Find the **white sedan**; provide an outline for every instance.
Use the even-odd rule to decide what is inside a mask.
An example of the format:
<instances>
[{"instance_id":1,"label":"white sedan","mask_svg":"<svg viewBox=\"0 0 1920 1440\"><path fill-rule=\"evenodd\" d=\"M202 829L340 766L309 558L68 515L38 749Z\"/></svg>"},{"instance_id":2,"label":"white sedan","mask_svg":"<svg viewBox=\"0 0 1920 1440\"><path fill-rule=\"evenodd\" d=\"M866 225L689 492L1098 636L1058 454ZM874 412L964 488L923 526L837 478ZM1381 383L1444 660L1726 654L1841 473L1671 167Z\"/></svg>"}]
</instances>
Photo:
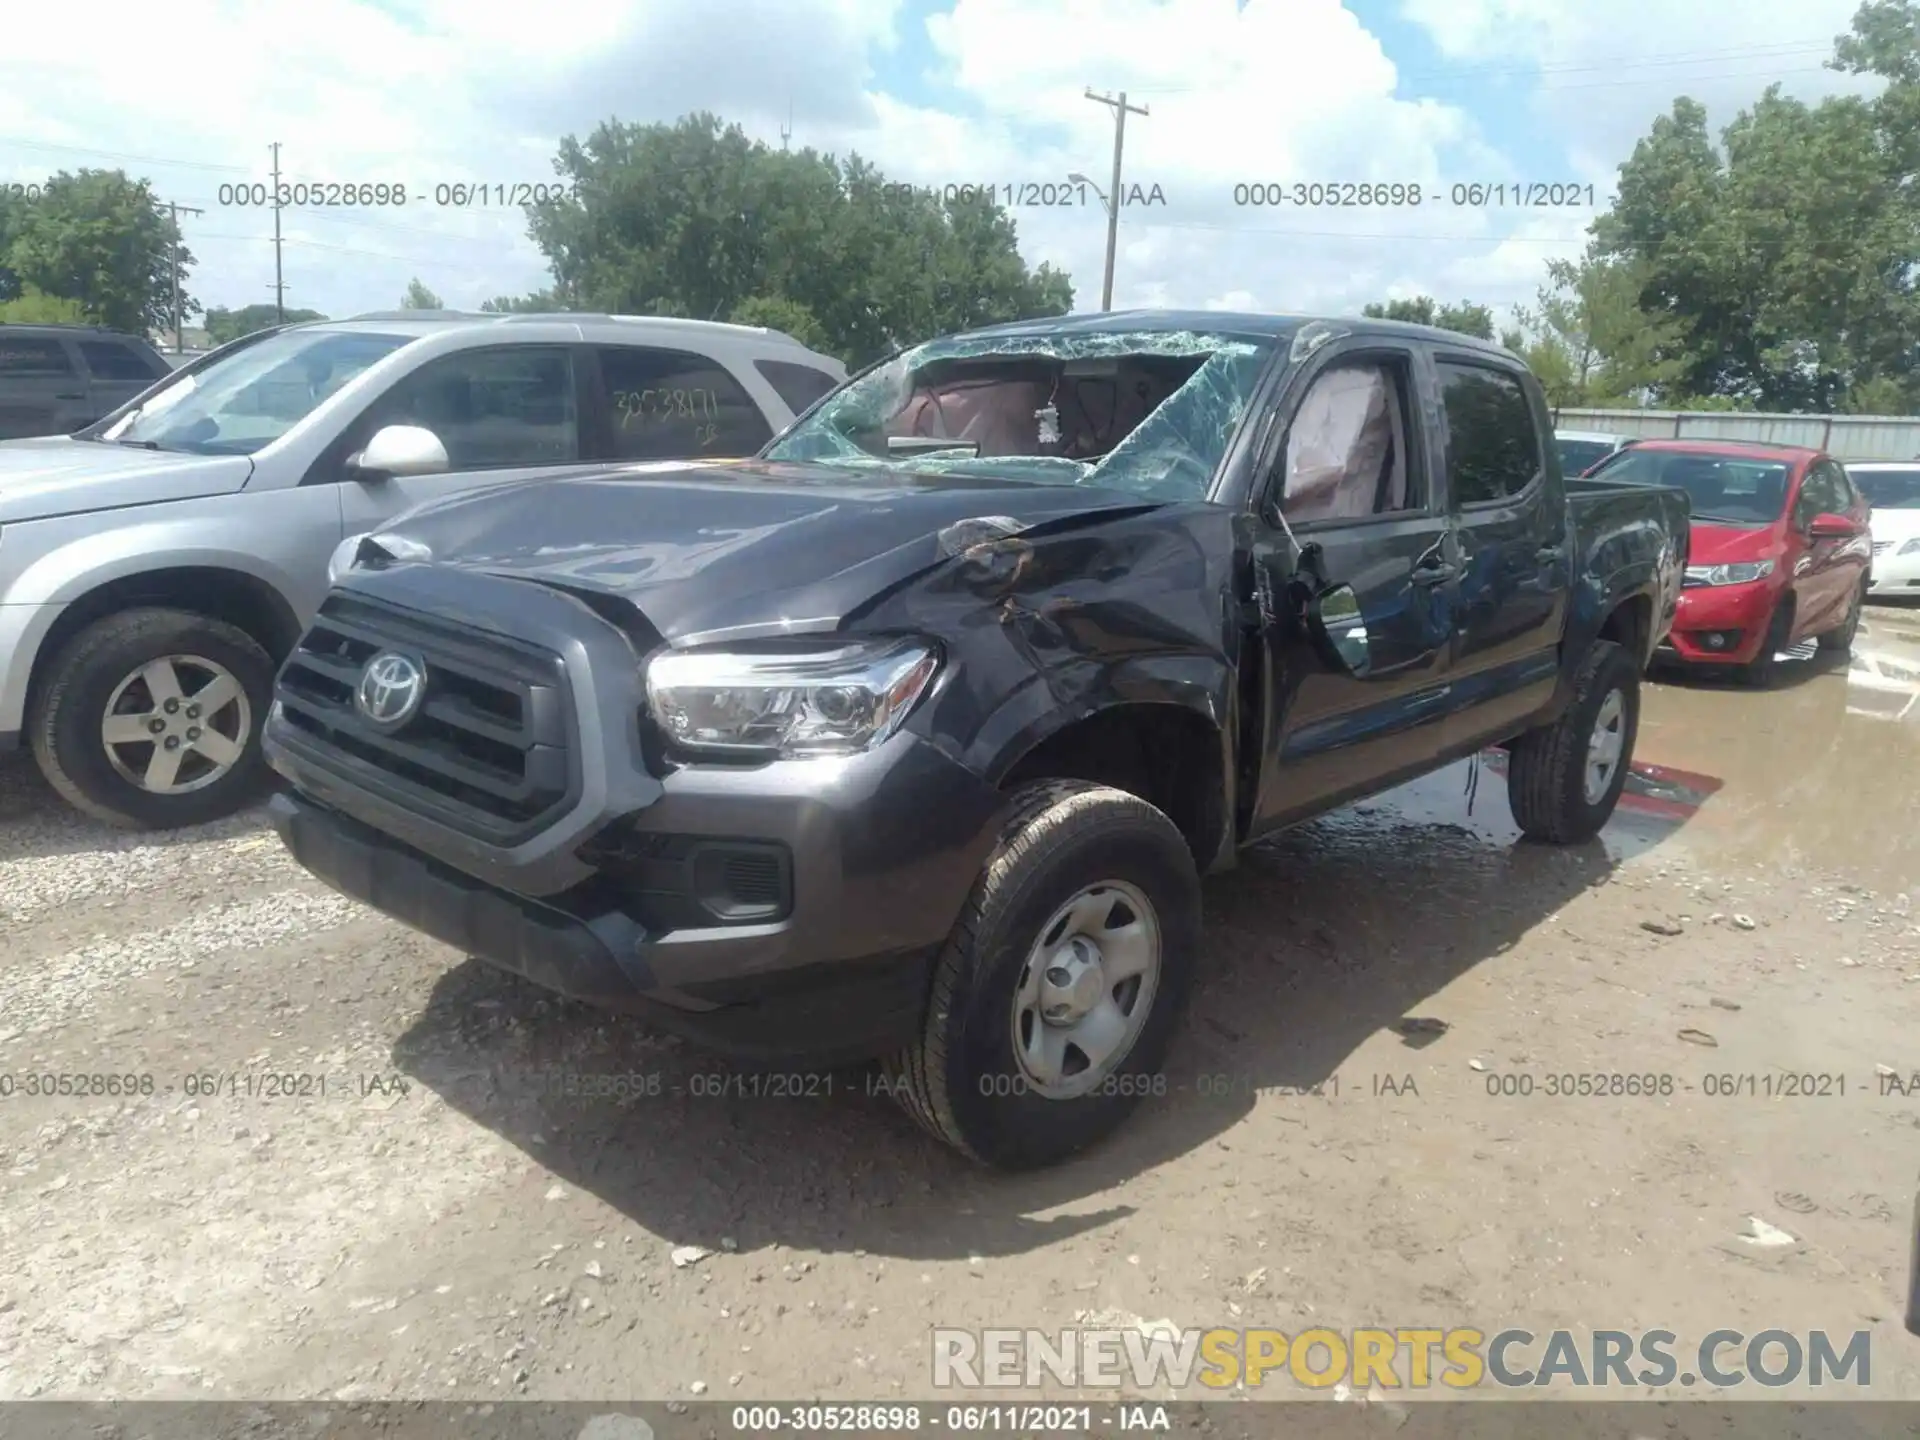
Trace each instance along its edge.
<instances>
[{"instance_id":1,"label":"white sedan","mask_svg":"<svg viewBox=\"0 0 1920 1440\"><path fill-rule=\"evenodd\" d=\"M1847 463L1845 470L1871 507L1870 527L1872 544L1870 596L1875 599L1920 596L1920 461L1908 463L1884 462Z\"/></svg>"}]
</instances>

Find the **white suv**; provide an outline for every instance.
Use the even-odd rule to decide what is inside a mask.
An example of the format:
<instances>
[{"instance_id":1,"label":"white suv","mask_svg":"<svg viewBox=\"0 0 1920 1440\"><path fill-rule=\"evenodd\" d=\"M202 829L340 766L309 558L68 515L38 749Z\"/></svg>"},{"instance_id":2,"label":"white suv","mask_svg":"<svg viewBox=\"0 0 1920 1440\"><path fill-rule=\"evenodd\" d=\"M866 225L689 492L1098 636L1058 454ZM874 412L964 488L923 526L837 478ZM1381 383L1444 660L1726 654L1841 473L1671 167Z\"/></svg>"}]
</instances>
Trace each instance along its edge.
<instances>
[{"instance_id":1,"label":"white suv","mask_svg":"<svg viewBox=\"0 0 1920 1440\"><path fill-rule=\"evenodd\" d=\"M0 442L0 750L28 742L52 785L82 810L122 826L165 828L213 819L246 805L267 782L257 743L276 668L327 592L329 559L347 537L375 528L406 509L464 490L646 462L749 457L846 376L843 365L776 331L686 320L598 315L474 315L407 311L283 327L246 337L172 373L76 435Z\"/></svg>"}]
</instances>

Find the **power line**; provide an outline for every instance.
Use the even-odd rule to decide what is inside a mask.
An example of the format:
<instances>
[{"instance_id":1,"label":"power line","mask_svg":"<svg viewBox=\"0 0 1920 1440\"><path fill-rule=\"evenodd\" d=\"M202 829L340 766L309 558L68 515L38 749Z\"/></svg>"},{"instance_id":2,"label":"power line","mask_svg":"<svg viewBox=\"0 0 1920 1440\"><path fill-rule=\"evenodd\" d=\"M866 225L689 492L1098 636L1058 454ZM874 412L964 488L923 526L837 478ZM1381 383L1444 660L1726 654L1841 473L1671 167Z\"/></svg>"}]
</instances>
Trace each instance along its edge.
<instances>
[{"instance_id":1,"label":"power line","mask_svg":"<svg viewBox=\"0 0 1920 1440\"><path fill-rule=\"evenodd\" d=\"M1446 66L1396 72L1396 82L1401 85L1424 81L1605 72L1613 75L1623 70L1656 69L1712 62L1795 58L1802 55L1831 54L1832 42L1831 38L1666 54L1656 58L1624 56L1613 59L1562 65L1522 65ZM1205 83L1167 86L1149 85L1135 87L1139 93L1156 95L1210 92L1220 87Z\"/></svg>"},{"instance_id":2,"label":"power line","mask_svg":"<svg viewBox=\"0 0 1920 1440\"><path fill-rule=\"evenodd\" d=\"M434 261L428 257L394 254L303 239L295 236L284 236L283 244L371 258L389 259L415 264L430 264ZM272 240L272 236L228 234L201 232L200 238L251 243L266 243Z\"/></svg>"},{"instance_id":3,"label":"power line","mask_svg":"<svg viewBox=\"0 0 1920 1440\"><path fill-rule=\"evenodd\" d=\"M172 168L190 169L224 173L246 174L252 172L245 167L142 156L90 147L62 145L7 136L0 136L0 144L21 148L96 157L117 159Z\"/></svg>"}]
</instances>

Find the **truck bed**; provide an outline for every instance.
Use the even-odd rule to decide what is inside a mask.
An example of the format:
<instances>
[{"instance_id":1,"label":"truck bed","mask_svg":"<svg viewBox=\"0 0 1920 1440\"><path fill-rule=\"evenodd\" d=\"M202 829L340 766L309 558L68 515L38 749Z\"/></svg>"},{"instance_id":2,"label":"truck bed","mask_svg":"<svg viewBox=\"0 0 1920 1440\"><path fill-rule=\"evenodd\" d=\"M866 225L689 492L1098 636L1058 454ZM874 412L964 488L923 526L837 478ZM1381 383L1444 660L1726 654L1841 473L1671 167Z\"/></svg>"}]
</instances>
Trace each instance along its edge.
<instances>
[{"instance_id":1,"label":"truck bed","mask_svg":"<svg viewBox=\"0 0 1920 1440\"><path fill-rule=\"evenodd\" d=\"M1625 578L1650 566L1661 567L1669 536L1673 542L1671 587L1665 604L1656 607L1649 647L1656 646L1670 628L1678 595L1678 572L1686 566L1690 537L1690 498L1679 487L1632 484L1569 477L1564 483L1581 552L1574 557L1575 577L1586 576L1602 596L1636 588Z\"/></svg>"}]
</instances>

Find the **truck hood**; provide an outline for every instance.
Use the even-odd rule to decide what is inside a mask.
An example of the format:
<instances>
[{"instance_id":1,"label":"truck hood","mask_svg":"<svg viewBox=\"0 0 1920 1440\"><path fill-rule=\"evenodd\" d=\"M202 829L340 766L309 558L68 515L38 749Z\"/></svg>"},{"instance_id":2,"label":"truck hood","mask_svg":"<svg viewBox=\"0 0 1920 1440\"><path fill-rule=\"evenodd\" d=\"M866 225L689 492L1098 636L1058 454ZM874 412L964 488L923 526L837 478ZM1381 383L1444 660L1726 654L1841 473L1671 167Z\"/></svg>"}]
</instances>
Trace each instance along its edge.
<instances>
[{"instance_id":1,"label":"truck hood","mask_svg":"<svg viewBox=\"0 0 1920 1440\"><path fill-rule=\"evenodd\" d=\"M207 456L154 451L106 442L81 441L61 436L0 442L0 524L127 506L176 501L235 492L243 488L253 471L253 462L245 456Z\"/></svg>"},{"instance_id":2,"label":"truck hood","mask_svg":"<svg viewBox=\"0 0 1920 1440\"><path fill-rule=\"evenodd\" d=\"M439 564L619 597L633 605L665 640L681 641L830 629L877 595L975 546L1043 526L1052 529L1158 508L1159 503L1116 491L812 465L752 462L734 465L655 465L563 479L525 482L449 498L409 512L375 533L424 545Z\"/></svg>"}]
</instances>

